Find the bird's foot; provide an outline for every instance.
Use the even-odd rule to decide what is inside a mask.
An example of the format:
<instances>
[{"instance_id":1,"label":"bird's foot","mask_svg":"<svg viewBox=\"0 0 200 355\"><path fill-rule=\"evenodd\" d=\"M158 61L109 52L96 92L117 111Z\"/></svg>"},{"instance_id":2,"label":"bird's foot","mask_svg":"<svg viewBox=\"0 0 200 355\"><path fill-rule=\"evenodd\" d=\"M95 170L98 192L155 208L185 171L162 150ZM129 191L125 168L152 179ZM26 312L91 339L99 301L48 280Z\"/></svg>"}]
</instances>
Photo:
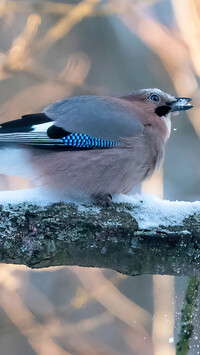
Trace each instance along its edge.
<instances>
[{"instance_id":1,"label":"bird's foot","mask_svg":"<svg viewBox=\"0 0 200 355\"><path fill-rule=\"evenodd\" d=\"M112 197L111 194L94 194L92 197L94 201L94 203L99 205L107 207L111 205L112 201Z\"/></svg>"}]
</instances>

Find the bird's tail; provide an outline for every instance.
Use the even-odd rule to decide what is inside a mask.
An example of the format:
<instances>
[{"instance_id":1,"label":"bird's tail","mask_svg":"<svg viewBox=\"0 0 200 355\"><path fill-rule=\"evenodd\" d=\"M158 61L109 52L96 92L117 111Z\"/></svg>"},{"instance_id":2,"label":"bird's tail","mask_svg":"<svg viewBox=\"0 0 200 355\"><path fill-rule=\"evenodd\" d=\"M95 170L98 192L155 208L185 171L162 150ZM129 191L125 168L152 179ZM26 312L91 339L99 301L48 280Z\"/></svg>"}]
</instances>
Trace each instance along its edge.
<instances>
[{"instance_id":1,"label":"bird's tail","mask_svg":"<svg viewBox=\"0 0 200 355\"><path fill-rule=\"evenodd\" d=\"M57 140L48 138L47 131L48 127L52 125L52 121L43 113L36 113L38 114L33 114L22 116L22 118L8 122L2 123L0 126L0 146L4 145L8 146L13 145L17 146L28 145L47 145L58 144L60 143L60 139Z\"/></svg>"}]
</instances>

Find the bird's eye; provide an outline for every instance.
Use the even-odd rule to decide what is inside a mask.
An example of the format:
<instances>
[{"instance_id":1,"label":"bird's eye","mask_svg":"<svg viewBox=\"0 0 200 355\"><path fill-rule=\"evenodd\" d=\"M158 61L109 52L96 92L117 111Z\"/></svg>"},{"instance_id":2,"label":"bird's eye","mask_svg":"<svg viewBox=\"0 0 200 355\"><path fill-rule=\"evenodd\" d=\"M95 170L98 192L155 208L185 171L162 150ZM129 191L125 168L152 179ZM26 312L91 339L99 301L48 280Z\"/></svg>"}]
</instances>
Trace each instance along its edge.
<instances>
[{"instance_id":1,"label":"bird's eye","mask_svg":"<svg viewBox=\"0 0 200 355\"><path fill-rule=\"evenodd\" d=\"M159 102L160 100L159 96L156 94L150 94L149 96L149 100L153 101L154 102Z\"/></svg>"}]
</instances>

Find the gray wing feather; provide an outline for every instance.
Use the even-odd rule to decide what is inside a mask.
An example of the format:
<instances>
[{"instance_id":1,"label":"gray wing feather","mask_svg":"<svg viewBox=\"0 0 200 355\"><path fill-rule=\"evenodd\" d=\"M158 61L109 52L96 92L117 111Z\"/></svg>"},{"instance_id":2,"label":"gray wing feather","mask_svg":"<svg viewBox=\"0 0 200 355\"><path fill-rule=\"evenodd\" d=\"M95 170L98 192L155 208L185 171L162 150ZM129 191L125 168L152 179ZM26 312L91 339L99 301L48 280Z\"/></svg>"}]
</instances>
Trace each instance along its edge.
<instances>
[{"instance_id":1,"label":"gray wing feather","mask_svg":"<svg viewBox=\"0 0 200 355\"><path fill-rule=\"evenodd\" d=\"M110 140L115 140L120 138L136 136L142 133L144 127L140 120L134 114L129 102L121 99L95 96L80 96L78 97L70 97L55 103L45 108L43 112L51 119L54 120L56 126L60 127L65 130L72 133L81 133L89 135L93 137Z\"/></svg>"}]
</instances>

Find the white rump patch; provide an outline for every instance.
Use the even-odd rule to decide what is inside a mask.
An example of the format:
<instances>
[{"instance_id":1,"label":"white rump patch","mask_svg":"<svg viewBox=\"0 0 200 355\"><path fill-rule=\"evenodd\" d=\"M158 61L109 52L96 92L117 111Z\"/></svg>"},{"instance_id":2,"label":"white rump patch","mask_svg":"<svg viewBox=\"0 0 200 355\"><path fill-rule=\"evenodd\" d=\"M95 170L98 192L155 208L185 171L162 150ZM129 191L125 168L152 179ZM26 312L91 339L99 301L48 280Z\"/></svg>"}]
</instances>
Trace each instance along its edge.
<instances>
[{"instance_id":1,"label":"white rump patch","mask_svg":"<svg viewBox=\"0 0 200 355\"><path fill-rule=\"evenodd\" d=\"M52 126L54 123L52 120L51 122L49 122L41 124L34 125L32 126L35 132L46 132L48 128Z\"/></svg>"},{"instance_id":2,"label":"white rump patch","mask_svg":"<svg viewBox=\"0 0 200 355\"><path fill-rule=\"evenodd\" d=\"M26 178L28 178L33 175L33 169L29 159L30 153L29 151L21 148L1 148L0 151L1 160L0 161L0 174L3 174L13 176L20 176Z\"/></svg>"}]
</instances>

